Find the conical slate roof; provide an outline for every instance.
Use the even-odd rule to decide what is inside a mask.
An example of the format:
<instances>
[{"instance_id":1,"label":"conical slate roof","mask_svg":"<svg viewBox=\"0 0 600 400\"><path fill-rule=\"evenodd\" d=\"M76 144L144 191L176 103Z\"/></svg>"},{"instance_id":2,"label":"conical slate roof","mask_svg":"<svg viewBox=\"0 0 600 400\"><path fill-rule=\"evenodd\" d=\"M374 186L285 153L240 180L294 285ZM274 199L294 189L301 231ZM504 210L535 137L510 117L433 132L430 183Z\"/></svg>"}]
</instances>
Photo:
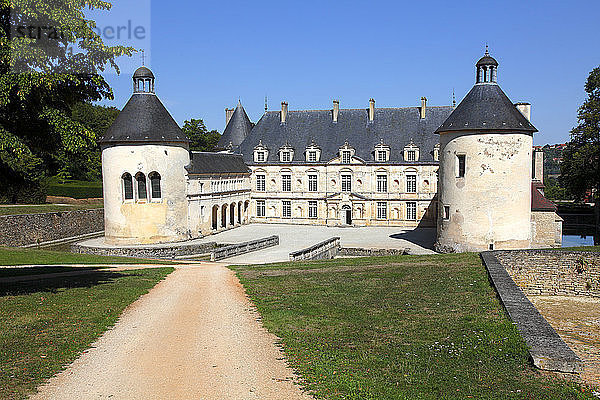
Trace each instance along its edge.
<instances>
[{"instance_id":1,"label":"conical slate roof","mask_svg":"<svg viewBox=\"0 0 600 400\"><path fill-rule=\"evenodd\" d=\"M99 143L138 142L177 142L188 143L189 141L176 122L155 94L149 93L134 93L105 134L99 141Z\"/></svg>"},{"instance_id":2,"label":"conical slate roof","mask_svg":"<svg viewBox=\"0 0 600 400\"><path fill-rule=\"evenodd\" d=\"M231 143L233 147L239 146L253 128L253 125L240 102L238 104L223 133L217 144L217 148L227 148Z\"/></svg>"},{"instance_id":3,"label":"conical slate roof","mask_svg":"<svg viewBox=\"0 0 600 400\"><path fill-rule=\"evenodd\" d=\"M523 115L515 106L497 84L493 83L484 83L482 84L476 84L440 127L435 131L438 133L457 131L488 131L525 132L532 133L538 131Z\"/></svg>"}]
</instances>

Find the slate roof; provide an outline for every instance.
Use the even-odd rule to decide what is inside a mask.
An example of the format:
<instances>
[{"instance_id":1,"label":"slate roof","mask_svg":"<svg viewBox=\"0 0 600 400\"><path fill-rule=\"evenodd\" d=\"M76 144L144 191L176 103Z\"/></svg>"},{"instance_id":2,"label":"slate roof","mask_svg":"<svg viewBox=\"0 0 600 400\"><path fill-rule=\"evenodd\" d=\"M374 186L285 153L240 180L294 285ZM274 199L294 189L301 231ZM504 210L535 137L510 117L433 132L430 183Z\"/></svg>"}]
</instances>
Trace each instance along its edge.
<instances>
[{"instance_id":1,"label":"slate roof","mask_svg":"<svg viewBox=\"0 0 600 400\"><path fill-rule=\"evenodd\" d=\"M142 66L137 69L136 70L133 75L133 78L154 78L154 75L150 69L144 66Z\"/></svg>"},{"instance_id":2,"label":"slate roof","mask_svg":"<svg viewBox=\"0 0 600 400\"><path fill-rule=\"evenodd\" d=\"M525 132L532 133L538 131L523 115L515 106L497 84L493 83L483 83L481 84L476 84L460 103L452 113L435 132L437 133L455 131L478 131Z\"/></svg>"},{"instance_id":3,"label":"slate roof","mask_svg":"<svg viewBox=\"0 0 600 400\"><path fill-rule=\"evenodd\" d=\"M253 125L240 102L239 101L237 106L224 131L217 144L217 147L224 149L231 143L234 148L240 145L253 128Z\"/></svg>"},{"instance_id":4,"label":"slate roof","mask_svg":"<svg viewBox=\"0 0 600 400\"><path fill-rule=\"evenodd\" d=\"M288 111L287 121L283 126L280 122L280 111L270 111L265 113L236 151L242 154L247 164L254 164L253 151L260 141L269 149L267 163L279 163L278 149L286 144L294 148L294 158L291 164L306 163L304 153L305 149L313 142L321 149L320 163L325 163L339 155L339 149L346 142L356 150L355 155L368 163L376 163L373 153L375 146L382 143L391 147L389 163L404 163L408 164L437 163L431 154L439 138L433 134L436 128L449 116L453 109L451 106L427 106L425 119L420 119L420 107L392 108L375 108L374 122L368 122L368 109L340 109L337 123L332 122L332 110ZM405 162L403 158L403 149L412 140L420 150L419 162Z\"/></svg>"},{"instance_id":5,"label":"slate roof","mask_svg":"<svg viewBox=\"0 0 600 400\"><path fill-rule=\"evenodd\" d=\"M545 187L541 182L537 181L532 181L531 211L556 211L557 207L554 203L547 199L546 197L539 191Z\"/></svg>"},{"instance_id":6,"label":"slate roof","mask_svg":"<svg viewBox=\"0 0 600 400\"><path fill-rule=\"evenodd\" d=\"M98 142L103 144L123 142L175 142L188 143L189 141L176 122L155 94L145 93L134 93L105 134Z\"/></svg>"},{"instance_id":7,"label":"slate roof","mask_svg":"<svg viewBox=\"0 0 600 400\"><path fill-rule=\"evenodd\" d=\"M191 164L185 168L191 174L245 174L250 172L241 155L226 153L200 152L191 151Z\"/></svg>"}]
</instances>

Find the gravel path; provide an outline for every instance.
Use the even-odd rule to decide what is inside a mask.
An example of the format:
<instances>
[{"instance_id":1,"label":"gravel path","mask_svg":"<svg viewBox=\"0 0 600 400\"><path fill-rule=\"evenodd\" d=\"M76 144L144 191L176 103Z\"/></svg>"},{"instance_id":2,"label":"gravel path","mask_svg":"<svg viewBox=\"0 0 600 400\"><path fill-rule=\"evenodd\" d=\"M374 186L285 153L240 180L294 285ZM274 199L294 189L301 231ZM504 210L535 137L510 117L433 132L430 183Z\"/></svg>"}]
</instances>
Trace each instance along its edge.
<instances>
[{"instance_id":1,"label":"gravel path","mask_svg":"<svg viewBox=\"0 0 600 400\"><path fill-rule=\"evenodd\" d=\"M287 367L282 354L275 343L277 338L266 331L258 321L259 316L253 309L241 285L232 271L218 264L206 264L201 267L186 267L177 269L147 294L127 308L114 328L108 331L87 351L65 370L51 379L32 399L266 399L312 399L294 383L296 379L292 370Z\"/></svg>"}]
</instances>

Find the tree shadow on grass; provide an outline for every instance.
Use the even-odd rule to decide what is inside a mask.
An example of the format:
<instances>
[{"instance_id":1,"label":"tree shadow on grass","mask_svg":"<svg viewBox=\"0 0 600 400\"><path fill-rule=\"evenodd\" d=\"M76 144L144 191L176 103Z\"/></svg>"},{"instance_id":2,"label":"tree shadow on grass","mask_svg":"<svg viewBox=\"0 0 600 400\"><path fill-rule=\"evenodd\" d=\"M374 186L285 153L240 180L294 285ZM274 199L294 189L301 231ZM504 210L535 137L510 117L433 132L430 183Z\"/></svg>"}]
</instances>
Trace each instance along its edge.
<instances>
[{"instance_id":1,"label":"tree shadow on grass","mask_svg":"<svg viewBox=\"0 0 600 400\"><path fill-rule=\"evenodd\" d=\"M40 292L50 292L55 293L64 290L74 288L89 288L98 285L114 282L116 279L127 275L119 272L115 272L99 269L86 268L86 273L82 275L53 277L31 280L15 282L0 282L0 296L17 295L25 295ZM81 268L69 268L72 270L81 270ZM52 272L57 272L54 266ZM62 272L69 272L64 270Z\"/></svg>"}]
</instances>

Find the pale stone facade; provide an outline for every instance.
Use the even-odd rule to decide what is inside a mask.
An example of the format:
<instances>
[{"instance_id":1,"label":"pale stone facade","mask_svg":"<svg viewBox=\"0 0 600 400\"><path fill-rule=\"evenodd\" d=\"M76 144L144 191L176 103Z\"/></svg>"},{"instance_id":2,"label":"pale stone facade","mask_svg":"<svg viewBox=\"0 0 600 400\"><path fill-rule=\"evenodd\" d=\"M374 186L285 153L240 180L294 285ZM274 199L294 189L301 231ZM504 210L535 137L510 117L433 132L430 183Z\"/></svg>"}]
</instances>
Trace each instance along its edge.
<instances>
[{"instance_id":1,"label":"pale stone facade","mask_svg":"<svg viewBox=\"0 0 600 400\"><path fill-rule=\"evenodd\" d=\"M339 159L334 159L331 163L318 165L252 165L251 192L252 222L313 224L334 226L339 225L368 226L397 226L409 228L420 226L435 226L435 203L434 198L437 192L437 165L421 165L417 166L384 164L376 165L366 165L355 160L349 164L341 164ZM285 176L289 176L290 186L286 187L284 182ZM283 209L288 206L285 202L289 202L291 214Z\"/></svg>"}]
</instances>

